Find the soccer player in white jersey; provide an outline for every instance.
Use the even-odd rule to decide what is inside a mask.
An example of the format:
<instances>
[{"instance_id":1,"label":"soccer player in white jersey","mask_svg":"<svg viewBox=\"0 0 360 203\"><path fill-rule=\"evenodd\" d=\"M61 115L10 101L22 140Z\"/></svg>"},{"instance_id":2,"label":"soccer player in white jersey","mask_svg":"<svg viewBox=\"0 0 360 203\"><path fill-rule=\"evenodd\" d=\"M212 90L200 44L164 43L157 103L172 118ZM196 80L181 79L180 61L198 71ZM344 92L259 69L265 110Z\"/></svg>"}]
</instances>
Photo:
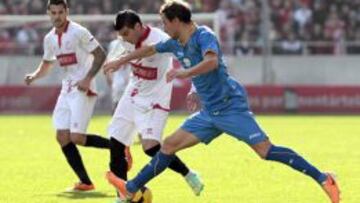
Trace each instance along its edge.
<instances>
[{"instance_id":1,"label":"soccer player in white jersey","mask_svg":"<svg viewBox=\"0 0 360 203\"><path fill-rule=\"evenodd\" d=\"M113 106L113 111L114 111L120 99L124 93L126 87L129 81L130 74L131 68L129 64L128 64L123 67L119 68L119 70L115 72L106 74L106 78L109 85L111 89L112 102ZM124 47L129 46L131 46L131 44L127 43L120 38L118 37L112 41L109 45L107 59L107 61L116 59L118 57L125 53L126 48Z\"/></svg>"},{"instance_id":2,"label":"soccer player in white jersey","mask_svg":"<svg viewBox=\"0 0 360 203\"><path fill-rule=\"evenodd\" d=\"M170 102L172 90L172 83L166 83L166 73L172 68L172 56L165 54L158 54L153 56L130 62L132 70L129 82L124 94L120 100L114 114L108 130L111 145L116 147L114 152L111 148L110 170L109 174L125 179L127 178L125 155L120 156L125 147L131 145L136 132L141 135L141 140L144 152L148 155L152 157L158 152L160 148L161 139L170 108ZM128 47L126 51L132 51L139 48L144 45L154 44L163 40L167 40L169 36L159 29L142 24L141 20L138 14L131 10L122 10L117 15L114 24L114 29L118 31L119 36L125 41L133 45L132 47ZM168 167L183 176L196 195L199 195L203 188L203 185L198 175L187 167L177 156ZM122 67L117 67L113 72ZM115 60L107 62L111 63ZM121 200L116 201L121 202Z\"/></svg>"},{"instance_id":3,"label":"soccer player in white jersey","mask_svg":"<svg viewBox=\"0 0 360 203\"><path fill-rule=\"evenodd\" d=\"M80 180L80 181L70 188L71 191L86 191L93 190L94 186L89 177L83 164L81 156L76 146L77 145L108 149L110 148L109 140L97 135L86 134L86 130L93 111L96 100L96 94L94 77L102 65L106 57L102 48L94 37L87 29L76 23L68 19L69 10L68 5L66 0L48 0L47 12L53 25L53 29L44 37L44 52L43 59L35 72L25 75L25 82L28 86L34 81L45 76L57 60L61 69L65 72L65 76L62 81L62 87L53 114L53 123L56 130L56 137L69 164Z\"/></svg>"}]
</instances>

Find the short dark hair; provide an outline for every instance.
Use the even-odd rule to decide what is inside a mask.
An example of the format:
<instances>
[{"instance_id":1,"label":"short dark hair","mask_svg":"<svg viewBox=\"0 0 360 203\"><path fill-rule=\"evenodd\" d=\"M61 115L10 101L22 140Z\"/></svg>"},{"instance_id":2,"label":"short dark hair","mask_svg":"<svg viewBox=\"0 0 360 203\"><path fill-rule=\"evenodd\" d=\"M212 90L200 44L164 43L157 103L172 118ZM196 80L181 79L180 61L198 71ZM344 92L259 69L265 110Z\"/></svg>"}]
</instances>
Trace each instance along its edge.
<instances>
[{"instance_id":1,"label":"short dark hair","mask_svg":"<svg viewBox=\"0 0 360 203\"><path fill-rule=\"evenodd\" d=\"M186 4L188 3L182 1L172 0L173 1L168 1L161 6L160 10L160 14L164 14L167 19L171 21L176 18L177 18L182 22L186 23L190 23L191 21L191 10L189 4Z\"/></svg>"},{"instance_id":2,"label":"short dark hair","mask_svg":"<svg viewBox=\"0 0 360 203\"><path fill-rule=\"evenodd\" d=\"M50 5L62 5L65 7L63 8L68 8L68 4L67 0L48 0L47 7L48 10L50 7Z\"/></svg>"},{"instance_id":3,"label":"short dark hair","mask_svg":"<svg viewBox=\"0 0 360 203\"><path fill-rule=\"evenodd\" d=\"M113 26L113 28L117 31L121 30L123 27L134 28L137 23L140 23L142 26L142 23L140 17L135 11L128 9L120 11L119 11L116 16Z\"/></svg>"}]
</instances>

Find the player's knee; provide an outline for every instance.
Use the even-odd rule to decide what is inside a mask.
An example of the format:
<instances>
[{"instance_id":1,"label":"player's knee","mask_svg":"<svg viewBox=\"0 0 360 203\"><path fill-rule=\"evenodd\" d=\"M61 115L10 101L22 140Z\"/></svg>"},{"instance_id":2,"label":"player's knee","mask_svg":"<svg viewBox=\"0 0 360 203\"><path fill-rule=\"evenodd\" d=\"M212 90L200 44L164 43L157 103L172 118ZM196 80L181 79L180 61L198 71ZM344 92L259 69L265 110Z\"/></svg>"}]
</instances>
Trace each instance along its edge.
<instances>
[{"instance_id":1,"label":"player's knee","mask_svg":"<svg viewBox=\"0 0 360 203\"><path fill-rule=\"evenodd\" d=\"M266 156L267 154L263 152L257 152L258 155L261 159L266 160Z\"/></svg>"},{"instance_id":2,"label":"player's knee","mask_svg":"<svg viewBox=\"0 0 360 203\"><path fill-rule=\"evenodd\" d=\"M170 154L175 154L179 145L180 144L174 141L174 140L167 138L166 138L161 148L161 150L163 153Z\"/></svg>"},{"instance_id":3,"label":"player's knee","mask_svg":"<svg viewBox=\"0 0 360 203\"><path fill-rule=\"evenodd\" d=\"M85 145L86 140L86 136L78 133L71 133L70 138L71 142L77 145Z\"/></svg>"},{"instance_id":4,"label":"player's knee","mask_svg":"<svg viewBox=\"0 0 360 203\"><path fill-rule=\"evenodd\" d=\"M265 160L267 156L269 150L272 145L267 139L266 141L256 144L252 146L253 150L257 153L259 157Z\"/></svg>"},{"instance_id":5,"label":"player's knee","mask_svg":"<svg viewBox=\"0 0 360 203\"><path fill-rule=\"evenodd\" d=\"M68 132L62 131L58 131L56 135L57 142L61 145L59 146L64 146L71 142L70 137L70 133Z\"/></svg>"}]
</instances>

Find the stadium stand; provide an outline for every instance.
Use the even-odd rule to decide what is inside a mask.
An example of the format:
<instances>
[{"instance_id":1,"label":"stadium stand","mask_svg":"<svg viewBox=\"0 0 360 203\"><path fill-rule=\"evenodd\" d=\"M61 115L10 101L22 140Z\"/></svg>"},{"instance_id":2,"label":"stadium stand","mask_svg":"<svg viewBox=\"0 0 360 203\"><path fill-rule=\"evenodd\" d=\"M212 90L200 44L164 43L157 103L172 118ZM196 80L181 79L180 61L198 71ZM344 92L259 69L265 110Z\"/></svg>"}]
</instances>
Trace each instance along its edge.
<instances>
[{"instance_id":1,"label":"stadium stand","mask_svg":"<svg viewBox=\"0 0 360 203\"><path fill-rule=\"evenodd\" d=\"M360 0L270 0L269 3L271 19L269 36L271 40L273 54L286 55L290 54L294 55L305 54L311 55L320 54L360 54ZM233 55L256 55L261 54L263 41L261 33L261 5L260 0L189 0L195 12L215 12L221 27L220 37L225 54ZM18 54L22 55L41 54L41 41L48 28L34 24L6 28L0 30L0 54ZM118 1L114 0L70 0L71 8L71 14L112 14L122 9L130 8L141 13L157 13L162 0L149 1L129 0ZM45 1L39 0L2 0L0 4L0 14L21 15L44 14L46 9ZM87 26L104 45L112 41L111 29L110 25L88 24Z\"/></svg>"}]
</instances>

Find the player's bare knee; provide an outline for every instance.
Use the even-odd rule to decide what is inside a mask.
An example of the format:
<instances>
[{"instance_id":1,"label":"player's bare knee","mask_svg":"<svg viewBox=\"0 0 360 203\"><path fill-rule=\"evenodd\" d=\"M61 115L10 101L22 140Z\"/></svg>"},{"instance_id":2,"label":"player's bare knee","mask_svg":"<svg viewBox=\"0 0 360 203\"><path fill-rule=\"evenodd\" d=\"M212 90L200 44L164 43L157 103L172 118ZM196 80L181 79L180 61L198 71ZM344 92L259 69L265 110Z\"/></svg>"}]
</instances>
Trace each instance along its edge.
<instances>
[{"instance_id":1,"label":"player's bare knee","mask_svg":"<svg viewBox=\"0 0 360 203\"><path fill-rule=\"evenodd\" d=\"M179 143L176 143L174 140L167 138L164 141L164 142L161 148L161 151L166 154L174 154L177 150Z\"/></svg>"},{"instance_id":2,"label":"player's bare knee","mask_svg":"<svg viewBox=\"0 0 360 203\"><path fill-rule=\"evenodd\" d=\"M265 159L266 159L268 152L271 146L271 145L270 141L266 140L266 141L261 142L257 144L251 146L255 152L259 155L260 158Z\"/></svg>"},{"instance_id":3,"label":"player's bare knee","mask_svg":"<svg viewBox=\"0 0 360 203\"><path fill-rule=\"evenodd\" d=\"M64 146L71 142L70 137L70 132L66 130L58 130L56 134L56 136L57 142L61 145L59 146Z\"/></svg>"},{"instance_id":4,"label":"player's bare knee","mask_svg":"<svg viewBox=\"0 0 360 203\"><path fill-rule=\"evenodd\" d=\"M70 138L71 142L77 145L85 145L86 140L86 136L82 134L78 133L71 133Z\"/></svg>"},{"instance_id":5,"label":"player's bare knee","mask_svg":"<svg viewBox=\"0 0 360 203\"><path fill-rule=\"evenodd\" d=\"M263 151L256 151L256 152L260 158L265 160L266 158L267 153L266 153Z\"/></svg>"}]
</instances>

